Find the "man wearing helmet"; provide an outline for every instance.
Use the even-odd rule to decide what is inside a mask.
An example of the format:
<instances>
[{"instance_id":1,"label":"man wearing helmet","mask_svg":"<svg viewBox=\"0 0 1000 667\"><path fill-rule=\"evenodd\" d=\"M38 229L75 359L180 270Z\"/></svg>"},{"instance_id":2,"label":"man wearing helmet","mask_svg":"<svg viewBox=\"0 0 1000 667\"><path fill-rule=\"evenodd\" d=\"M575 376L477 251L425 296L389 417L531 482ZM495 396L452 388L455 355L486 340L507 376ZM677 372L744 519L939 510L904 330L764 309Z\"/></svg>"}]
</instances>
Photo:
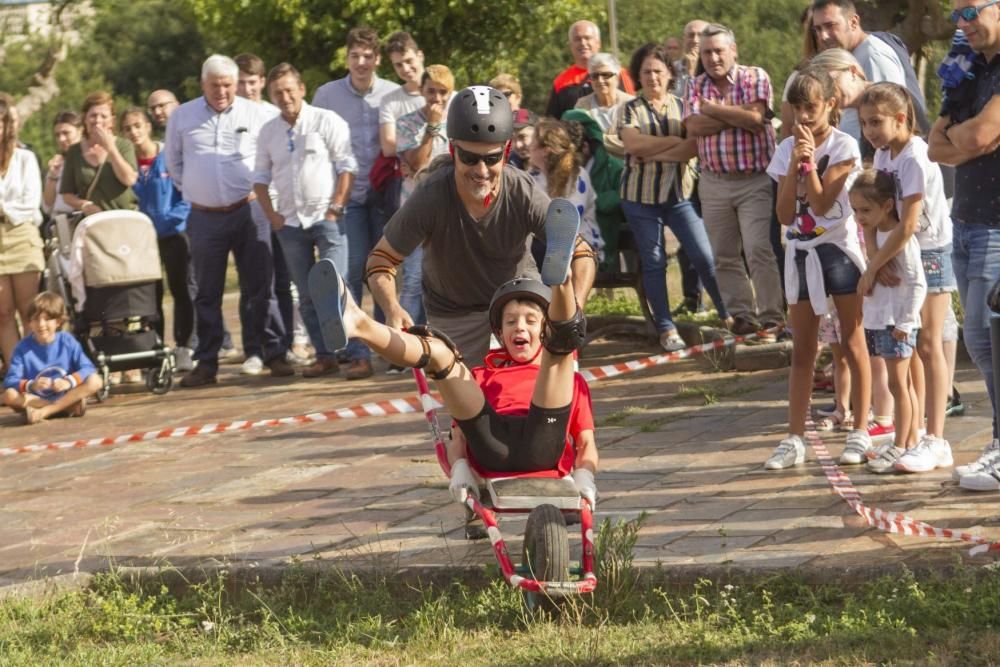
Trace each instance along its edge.
<instances>
[{"instance_id":1,"label":"man wearing helmet","mask_svg":"<svg viewBox=\"0 0 1000 667\"><path fill-rule=\"evenodd\" d=\"M467 493L478 493L478 482L473 470L481 477L505 476L515 472L537 473L541 476L564 476L571 473L579 493L593 504L597 498L594 477L598 462L589 390L583 377L574 370L574 353L585 338L585 319L577 303L571 276L572 249L579 227L579 213L569 201L556 198L548 208L544 225L548 245L541 273L544 282L526 277L506 281L492 296L486 315L488 325L504 346L486 356L486 365L471 370L449 336L429 326L412 326L405 332L377 322L358 307L330 259L317 262L310 276L310 291L323 317L324 338L331 349L345 347L349 338L357 338L394 365L427 369L456 425L447 455L452 469L450 489L457 502L464 502Z\"/></svg>"},{"instance_id":2,"label":"man wearing helmet","mask_svg":"<svg viewBox=\"0 0 1000 667\"><path fill-rule=\"evenodd\" d=\"M544 222L549 199L527 174L507 164L513 130L512 114L507 99L496 90L485 86L472 86L454 95L446 123L453 163L430 174L386 225L383 236L369 256L365 278L374 298L386 314L386 323L395 329L412 325L412 316L401 307L396 295L396 266L419 246L423 246L423 294L428 323L449 335L472 365L480 364L489 347L488 306L497 287L516 276L534 272L534 264L526 250L531 234L544 238ZM592 249L581 239L577 239L572 283L579 304L584 304L597 270Z\"/></svg>"}]
</instances>

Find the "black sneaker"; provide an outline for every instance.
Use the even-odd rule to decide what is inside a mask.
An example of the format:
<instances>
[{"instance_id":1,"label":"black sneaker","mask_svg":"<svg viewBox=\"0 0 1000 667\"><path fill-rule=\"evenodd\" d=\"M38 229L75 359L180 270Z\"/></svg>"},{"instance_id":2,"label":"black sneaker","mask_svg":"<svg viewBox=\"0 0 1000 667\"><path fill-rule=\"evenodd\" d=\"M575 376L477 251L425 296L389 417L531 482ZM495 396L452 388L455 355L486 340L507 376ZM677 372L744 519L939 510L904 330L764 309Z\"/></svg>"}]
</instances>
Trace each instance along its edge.
<instances>
[{"instance_id":1,"label":"black sneaker","mask_svg":"<svg viewBox=\"0 0 1000 667\"><path fill-rule=\"evenodd\" d=\"M960 394L957 389L953 387L951 396L949 396L946 406L946 416L961 416L965 414L965 405L962 403Z\"/></svg>"},{"instance_id":2,"label":"black sneaker","mask_svg":"<svg viewBox=\"0 0 1000 667\"><path fill-rule=\"evenodd\" d=\"M208 385L217 384L216 370L209 370L206 366L199 364L194 370L184 376L180 381L180 386L186 388L194 388Z\"/></svg>"}]
</instances>

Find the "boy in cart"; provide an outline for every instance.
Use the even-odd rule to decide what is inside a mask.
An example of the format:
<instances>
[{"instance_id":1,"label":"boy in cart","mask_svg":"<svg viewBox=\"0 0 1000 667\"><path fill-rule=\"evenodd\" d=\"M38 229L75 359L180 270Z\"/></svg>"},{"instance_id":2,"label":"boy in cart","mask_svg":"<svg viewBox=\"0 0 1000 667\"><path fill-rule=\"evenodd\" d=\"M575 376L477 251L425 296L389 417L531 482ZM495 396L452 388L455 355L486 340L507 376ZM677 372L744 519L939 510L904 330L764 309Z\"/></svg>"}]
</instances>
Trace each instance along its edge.
<instances>
[{"instance_id":1,"label":"boy in cart","mask_svg":"<svg viewBox=\"0 0 1000 667\"><path fill-rule=\"evenodd\" d=\"M27 313L30 323L31 333L19 342L12 355L3 384L3 404L23 413L26 424L34 424L61 413L80 418L85 413L87 398L96 394L102 387L102 379L76 339L70 334L61 330L66 320L65 304L62 296L49 292L41 292L30 304Z\"/></svg>"},{"instance_id":2,"label":"boy in cart","mask_svg":"<svg viewBox=\"0 0 1000 667\"><path fill-rule=\"evenodd\" d=\"M317 263L310 275L310 291L319 313L328 347L340 349L346 346L348 338L358 338L388 361L400 366L424 369L435 382L456 425L447 450L451 471L450 491L457 502L464 503L469 492L478 496L479 477L524 475L555 477L571 475L576 490L594 506L597 495L594 479L598 460L589 390L583 377L575 371L574 352L583 345L587 324L574 296L570 266L579 226L579 213L569 201L557 199L551 202L545 223L546 253L540 280L515 277L497 289L489 309L490 325L503 347L487 355L485 366L469 370L455 345L444 334L428 326L411 326L405 333L376 322L357 306L331 261Z\"/></svg>"}]
</instances>

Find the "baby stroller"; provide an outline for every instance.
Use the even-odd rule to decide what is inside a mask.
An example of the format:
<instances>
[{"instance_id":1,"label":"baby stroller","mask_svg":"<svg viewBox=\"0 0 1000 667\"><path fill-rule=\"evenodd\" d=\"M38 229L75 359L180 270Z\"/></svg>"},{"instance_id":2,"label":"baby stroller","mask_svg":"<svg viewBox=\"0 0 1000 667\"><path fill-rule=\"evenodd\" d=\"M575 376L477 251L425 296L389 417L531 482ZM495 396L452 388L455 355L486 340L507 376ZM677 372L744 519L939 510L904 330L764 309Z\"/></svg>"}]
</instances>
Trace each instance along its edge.
<instances>
[{"instance_id":1,"label":"baby stroller","mask_svg":"<svg viewBox=\"0 0 1000 667\"><path fill-rule=\"evenodd\" d=\"M155 227L146 215L135 211L111 210L88 216L77 225L68 248L61 238L70 230L67 226L53 225L55 240L50 245L47 282L54 286L61 282L59 292L65 295L75 315L74 332L103 377L104 387L97 397L101 402L109 395L109 373L137 369L146 370L146 386L155 394L165 394L172 387L175 364L173 351L164 344L154 327L159 317L157 310L157 287L162 277Z\"/></svg>"}]
</instances>

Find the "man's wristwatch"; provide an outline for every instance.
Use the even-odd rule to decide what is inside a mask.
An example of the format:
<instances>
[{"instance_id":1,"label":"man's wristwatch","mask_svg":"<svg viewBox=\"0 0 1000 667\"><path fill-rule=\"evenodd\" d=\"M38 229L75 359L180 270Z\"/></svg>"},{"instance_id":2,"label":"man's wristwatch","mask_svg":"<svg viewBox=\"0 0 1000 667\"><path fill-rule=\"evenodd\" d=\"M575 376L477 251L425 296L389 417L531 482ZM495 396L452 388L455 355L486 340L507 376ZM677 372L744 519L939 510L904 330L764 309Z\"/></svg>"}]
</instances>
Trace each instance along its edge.
<instances>
[{"instance_id":1,"label":"man's wristwatch","mask_svg":"<svg viewBox=\"0 0 1000 667\"><path fill-rule=\"evenodd\" d=\"M345 206L331 203L328 207L327 211L339 218L342 217L345 211Z\"/></svg>"}]
</instances>

